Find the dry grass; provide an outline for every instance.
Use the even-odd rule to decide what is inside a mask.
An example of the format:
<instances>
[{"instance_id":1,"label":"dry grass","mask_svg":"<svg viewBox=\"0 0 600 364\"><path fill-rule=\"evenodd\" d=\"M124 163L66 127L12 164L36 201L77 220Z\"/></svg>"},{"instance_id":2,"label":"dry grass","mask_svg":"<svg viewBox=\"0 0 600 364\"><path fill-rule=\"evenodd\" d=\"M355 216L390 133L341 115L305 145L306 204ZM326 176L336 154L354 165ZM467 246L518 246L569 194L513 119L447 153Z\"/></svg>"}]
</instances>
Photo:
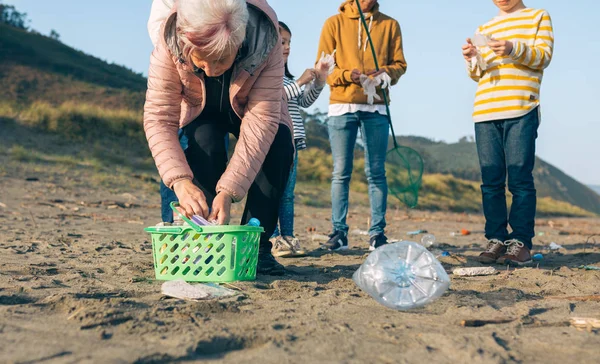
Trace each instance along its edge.
<instances>
[{"instance_id":1,"label":"dry grass","mask_svg":"<svg viewBox=\"0 0 600 364\"><path fill-rule=\"evenodd\" d=\"M448 174L425 174L422 181L417 209L424 210L481 213L481 195L479 183L460 179ZM303 204L319 207L331 206L330 187L331 174L333 161L330 155L319 149L311 148L300 153L298 172L297 200ZM565 202L555 200L548 197L538 198L538 207L537 212L539 216L593 217L597 215ZM351 185L352 196L351 197L352 203L368 207L367 184L364 172L364 158L359 157L354 160L354 170ZM401 203L390 194L389 203L390 208L403 207ZM398 179L388 171L388 179ZM509 205L512 197L507 191L507 198Z\"/></svg>"},{"instance_id":2,"label":"dry grass","mask_svg":"<svg viewBox=\"0 0 600 364\"><path fill-rule=\"evenodd\" d=\"M154 182L141 182L130 177L136 174L155 175L155 170L147 148L142 126L140 112L123 109L106 109L98 106L68 102L56 107L44 102L38 102L26 107L18 108L6 103L0 105L0 117L16 119L19 124L32 130L58 135L70 147L62 151L54 145L43 151L17 144L3 151L11 161L30 164L35 168L52 165L56 168L68 168L71 174L75 171L92 185L113 189L121 187L130 188L134 186L151 189L156 188ZM478 183L443 174L425 174L423 178L419 196L418 209L460 212L481 212L481 195ZM298 173L297 201L301 204L319 207L330 206L330 181L333 164L331 155L321 149L311 148L300 154ZM567 216L580 217L595 216L594 214L565 202L560 202L547 197L538 199L538 216ZM359 154L354 160L354 172L351 184L351 203L368 207L367 181L364 171L364 159ZM398 182L402 178L394 170L388 170L388 180ZM390 194L389 208L403 208L402 204Z\"/></svg>"},{"instance_id":3,"label":"dry grass","mask_svg":"<svg viewBox=\"0 0 600 364\"><path fill-rule=\"evenodd\" d=\"M5 104L0 108L1 116L15 116L20 123L26 126L36 128L37 130L61 134L65 137L75 141L80 141L91 137L106 138L121 137L132 138L141 143L144 139L141 122L142 118L141 112L124 109L108 109L94 105L77 103L70 100L56 107L46 102L36 102L26 107L16 109Z\"/></svg>"}]
</instances>

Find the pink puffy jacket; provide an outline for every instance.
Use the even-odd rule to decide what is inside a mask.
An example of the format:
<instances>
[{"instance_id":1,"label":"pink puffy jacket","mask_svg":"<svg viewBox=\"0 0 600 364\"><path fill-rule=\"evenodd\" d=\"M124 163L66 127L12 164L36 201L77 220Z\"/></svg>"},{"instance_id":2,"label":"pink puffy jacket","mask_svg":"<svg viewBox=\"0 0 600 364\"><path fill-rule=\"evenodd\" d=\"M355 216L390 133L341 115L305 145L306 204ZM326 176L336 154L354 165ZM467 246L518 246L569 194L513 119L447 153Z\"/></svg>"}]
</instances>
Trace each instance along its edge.
<instances>
[{"instance_id":1,"label":"pink puffy jacket","mask_svg":"<svg viewBox=\"0 0 600 364\"><path fill-rule=\"evenodd\" d=\"M265 0L247 0L250 16L245 45L248 49L247 56L235 62L230 89L230 102L234 111L242 121L239 138L234 153L217 185L217 192L224 191L231 195L236 202L243 199L261 167L274 139L280 124L284 124L292 131L292 124L283 95L284 64L276 14ZM184 179L193 180L193 175L178 140L178 130L197 118L204 108L205 87L203 78L194 74L191 66L181 58L175 31L177 10L176 4L162 26L158 42L152 54L148 75L148 86L144 111L144 128L151 152L162 180L170 189L178 181Z\"/></svg>"}]
</instances>

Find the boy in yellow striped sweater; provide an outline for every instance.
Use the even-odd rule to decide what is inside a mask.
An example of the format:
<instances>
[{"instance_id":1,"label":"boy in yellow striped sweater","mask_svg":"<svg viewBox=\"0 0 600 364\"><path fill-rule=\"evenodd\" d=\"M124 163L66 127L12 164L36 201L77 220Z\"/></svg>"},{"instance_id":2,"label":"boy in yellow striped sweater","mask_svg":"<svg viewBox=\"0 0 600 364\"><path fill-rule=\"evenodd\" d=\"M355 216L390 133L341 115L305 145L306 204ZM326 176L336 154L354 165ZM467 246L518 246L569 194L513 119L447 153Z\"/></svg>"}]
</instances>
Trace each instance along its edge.
<instances>
[{"instance_id":1,"label":"boy in yellow striped sweater","mask_svg":"<svg viewBox=\"0 0 600 364\"><path fill-rule=\"evenodd\" d=\"M535 160L535 142L539 125L539 95L543 72L551 61L554 39L550 15L544 10L527 8L521 0L492 0L500 10L499 15L477 29L475 37L462 47L470 77L478 83L473 112L477 147L481 169L483 210L486 220L485 231L488 242L487 248L479 257L480 262L506 264L520 266L531 263L532 238L535 234L536 191L532 174ZM507 208L505 191L507 176L509 190L513 196L510 214ZM513 232L508 233L508 224Z\"/></svg>"}]
</instances>

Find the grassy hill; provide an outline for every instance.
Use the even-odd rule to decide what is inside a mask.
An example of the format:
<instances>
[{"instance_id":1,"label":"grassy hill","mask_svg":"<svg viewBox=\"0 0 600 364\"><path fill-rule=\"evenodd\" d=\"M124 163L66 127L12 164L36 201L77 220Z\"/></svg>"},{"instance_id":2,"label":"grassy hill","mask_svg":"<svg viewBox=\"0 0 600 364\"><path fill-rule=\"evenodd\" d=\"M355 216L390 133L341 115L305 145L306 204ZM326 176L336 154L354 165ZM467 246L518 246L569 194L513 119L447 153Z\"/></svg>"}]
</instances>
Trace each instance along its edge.
<instances>
[{"instance_id":1,"label":"grassy hill","mask_svg":"<svg viewBox=\"0 0 600 364\"><path fill-rule=\"evenodd\" d=\"M126 191L132 188L157 190L157 174L148 150L141 123L146 82L145 78L123 67L107 63L97 58L71 48L55 40L36 33L0 24L0 114L0 176L24 176L31 171L55 179L62 175L62 183L84 183L116 191ZM467 212L481 212L476 159L472 143L443 144L416 137L401 137L399 141L420 151L427 164L418 208ZM306 114L310 149L302 153L299 170L298 201L309 205L330 206L329 187L332 165L324 114ZM538 186L550 186L540 189L541 198L538 211L542 215L591 216L594 207L581 201L587 196L578 183L550 165L541 164L542 170L535 176L544 179ZM367 207L368 200L362 152L359 146L356 151L355 174L352 184L352 201ZM390 208L404 208L399 202L390 197Z\"/></svg>"},{"instance_id":2,"label":"grassy hill","mask_svg":"<svg viewBox=\"0 0 600 364\"><path fill-rule=\"evenodd\" d=\"M38 101L45 101L55 106L70 100L113 108L127 108L138 109L143 106L146 84L146 79L141 75L121 66L109 64L102 60L67 46L58 41L39 34L0 23L0 79L2 86L0 90L0 100L5 103L28 104Z\"/></svg>"},{"instance_id":3,"label":"grassy hill","mask_svg":"<svg viewBox=\"0 0 600 364\"><path fill-rule=\"evenodd\" d=\"M399 144L409 146L418 151L426 161L425 171L431 173L450 174L458 178L474 181L480 181L480 175L476 147L473 142L466 140L456 143L449 144L441 142L435 142L421 137L398 137ZM539 197L548 197L575 205L600 215L600 196L587 186L577 181L554 166L537 157L534 176Z\"/></svg>"},{"instance_id":4,"label":"grassy hill","mask_svg":"<svg viewBox=\"0 0 600 364\"><path fill-rule=\"evenodd\" d=\"M419 208L461 211L480 211L480 175L475 142L464 139L456 143L437 142L423 137L409 136L401 136L397 138L399 144L410 147L418 151L423 158L425 175L420 196ZM588 187L580 183L550 164L538 158L534 172L540 203L539 210L548 215L560 214L561 209L566 215L574 211L573 207L600 214L600 198ZM310 150L303 154L300 164L299 179L307 181L329 182L332 166L326 125L327 119L325 114L306 114L305 117ZM366 191L366 178L363 171L362 151L359 145L356 152L355 173L352 184L354 189Z\"/></svg>"}]
</instances>

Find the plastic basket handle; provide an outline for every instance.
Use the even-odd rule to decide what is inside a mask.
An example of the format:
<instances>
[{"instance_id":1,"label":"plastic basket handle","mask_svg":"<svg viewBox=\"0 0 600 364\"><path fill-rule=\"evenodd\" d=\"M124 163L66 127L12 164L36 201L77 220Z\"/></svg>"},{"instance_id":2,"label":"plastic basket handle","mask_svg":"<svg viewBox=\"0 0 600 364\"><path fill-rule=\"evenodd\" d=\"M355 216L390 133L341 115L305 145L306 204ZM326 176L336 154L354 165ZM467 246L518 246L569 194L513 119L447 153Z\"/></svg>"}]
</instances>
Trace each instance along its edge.
<instances>
[{"instance_id":1,"label":"plastic basket handle","mask_svg":"<svg viewBox=\"0 0 600 364\"><path fill-rule=\"evenodd\" d=\"M177 202L174 201L170 203L170 205L171 209L183 220L187 223L195 230L200 233L201 233L203 229L191 220L189 219L184 215L176 208L180 206L181 205Z\"/></svg>"}]
</instances>

